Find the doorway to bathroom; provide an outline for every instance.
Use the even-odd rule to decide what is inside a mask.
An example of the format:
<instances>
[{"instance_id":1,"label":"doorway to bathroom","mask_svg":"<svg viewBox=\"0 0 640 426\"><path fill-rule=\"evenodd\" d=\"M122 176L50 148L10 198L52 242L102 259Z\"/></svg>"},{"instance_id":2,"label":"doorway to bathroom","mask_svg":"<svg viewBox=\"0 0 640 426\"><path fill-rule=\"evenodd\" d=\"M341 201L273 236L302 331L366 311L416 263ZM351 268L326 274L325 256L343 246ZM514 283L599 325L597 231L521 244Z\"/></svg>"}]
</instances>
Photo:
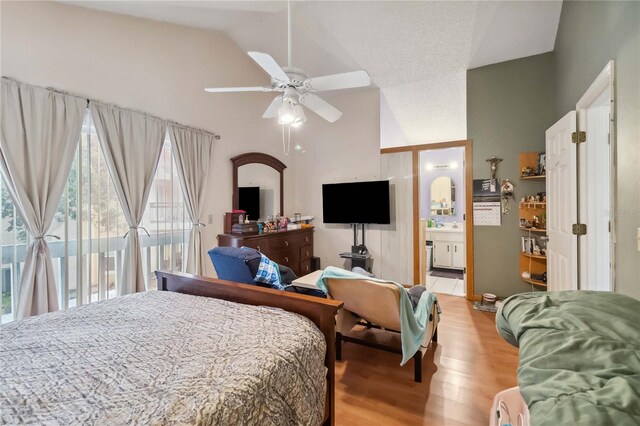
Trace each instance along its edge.
<instances>
[{"instance_id":1,"label":"doorway to bathroom","mask_svg":"<svg viewBox=\"0 0 640 426\"><path fill-rule=\"evenodd\" d=\"M420 268L421 280L430 292L466 297L466 262L465 225L466 218L465 199L465 147L453 147L426 149L419 152L419 188Z\"/></svg>"},{"instance_id":2,"label":"doorway to bathroom","mask_svg":"<svg viewBox=\"0 0 640 426\"><path fill-rule=\"evenodd\" d=\"M382 253L381 270L384 277L398 282L420 284L439 291L440 286L434 287L437 279L444 279L439 283L450 289L449 294L465 295L468 300L474 300L474 282L472 192L473 175L472 164L472 140L459 140L446 142L385 148L381 149L381 176L389 178L392 213L392 223L389 228L381 237L381 247ZM443 171L456 172L457 177L450 182L443 179L435 182L441 176L434 173ZM453 148L452 152L463 156L446 161L437 156ZM431 259L431 268L428 272L427 259ZM434 227L434 218L440 226ZM427 227L431 218L432 228ZM430 196L432 184L434 196ZM429 179L422 184L421 178ZM435 251L435 270L433 261ZM462 175L461 182L456 180Z\"/></svg>"}]
</instances>

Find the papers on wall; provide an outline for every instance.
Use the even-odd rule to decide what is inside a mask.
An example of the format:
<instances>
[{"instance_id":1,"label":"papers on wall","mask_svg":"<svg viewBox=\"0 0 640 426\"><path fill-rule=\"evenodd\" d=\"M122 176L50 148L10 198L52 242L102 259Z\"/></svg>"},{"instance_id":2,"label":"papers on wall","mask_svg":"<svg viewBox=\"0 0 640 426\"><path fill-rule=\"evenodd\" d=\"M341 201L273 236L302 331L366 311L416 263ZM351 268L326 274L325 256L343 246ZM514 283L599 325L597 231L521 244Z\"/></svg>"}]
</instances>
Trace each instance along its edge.
<instances>
[{"instance_id":1,"label":"papers on wall","mask_svg":"<svg viewBox=\"0 0 640 426\"><path fill-rule=\"evenodd\" d=\"M497 180L489 179L475 179L473 182L473 217L475 226L501 226L501 213L500 190Z\"/></svg>"}]
</instances>

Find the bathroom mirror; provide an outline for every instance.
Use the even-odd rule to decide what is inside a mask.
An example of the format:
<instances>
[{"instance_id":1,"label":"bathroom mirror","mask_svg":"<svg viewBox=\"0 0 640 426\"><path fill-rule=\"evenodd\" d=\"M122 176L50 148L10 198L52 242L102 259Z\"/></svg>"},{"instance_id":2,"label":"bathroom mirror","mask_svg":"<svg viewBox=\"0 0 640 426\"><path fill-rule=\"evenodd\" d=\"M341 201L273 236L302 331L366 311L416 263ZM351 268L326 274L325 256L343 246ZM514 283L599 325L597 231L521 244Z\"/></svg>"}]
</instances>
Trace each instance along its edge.
<instances>
[{"instance_id":1,"label":"bathroom mirror","mask_svg":"<svg viewBox=\"0 0 640 426\"><path fill-rule=\"evenodd\" d=\"M283 173L286 165L276 158L267 154L254 152L240 155L231 159L233 166L233 209L241 209L247 211L249 220L257 220L280 214L284 211L283 200Z\"/></svg>"},{"instance_id":2,"label":"bathroom mirror","mask_svg":"<svg viewBox=\"0 0 640 426\"><path fill-rule=\"evenodd\" d=\"M441 176L434 180L431 184L431 208L430 206L431 215L446 216L455 215L455 186L453 182L449 177Z\"/></svg>"}]
</instances>

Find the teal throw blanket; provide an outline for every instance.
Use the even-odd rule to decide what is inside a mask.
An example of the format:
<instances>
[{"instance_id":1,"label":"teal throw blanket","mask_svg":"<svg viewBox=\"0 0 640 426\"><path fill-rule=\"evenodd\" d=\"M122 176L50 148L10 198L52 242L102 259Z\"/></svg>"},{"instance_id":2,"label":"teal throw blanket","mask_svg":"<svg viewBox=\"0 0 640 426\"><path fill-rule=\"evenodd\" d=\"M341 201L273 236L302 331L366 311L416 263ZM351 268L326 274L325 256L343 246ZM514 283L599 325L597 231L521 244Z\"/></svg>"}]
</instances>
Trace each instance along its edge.
<instances>
[{"instance_id":1,"label":"teal throw blanket","mask_svg":"<svg viewBox=\"0 0 640 426\"><path fill-rule=\"evenodd\" d=\"M424 339L424 334L427 329L430 314L432 310L434 303L437 304L437 299L434 294L426 291L422 294L416 307L414 310L406 289L401 285L392 281L366 277L362 275L335 267L330 266L326 268L316 284L321 289L329 294L327 287L326 280L331 278L357 280L367 280L380 283L396 285L400 290L400 308L401 332L402 352L403 358L400 365L404 365L419 349ZM438 312L440 312L439 304L438 306Z\"/></svg>"}]
</instances>

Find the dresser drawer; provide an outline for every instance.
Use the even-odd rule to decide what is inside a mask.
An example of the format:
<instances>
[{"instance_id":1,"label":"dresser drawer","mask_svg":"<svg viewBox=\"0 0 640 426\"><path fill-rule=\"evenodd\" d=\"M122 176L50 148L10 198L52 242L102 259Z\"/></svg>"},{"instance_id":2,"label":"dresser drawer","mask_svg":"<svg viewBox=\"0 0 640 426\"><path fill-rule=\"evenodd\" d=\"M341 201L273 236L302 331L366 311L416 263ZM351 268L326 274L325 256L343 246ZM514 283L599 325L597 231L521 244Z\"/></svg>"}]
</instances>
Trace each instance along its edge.
<instances>
[{"instance_id":1,"label":"dresser drawer","mask_svg":"<svg viewBox=\"0 0 640 426\"><path fill-rule=\"evenodd\" d=\"M279 264L286 266L293 269L297 269L297 266L299 262L299 256L297 252L293 251L283 251L281 252L273 253L273 251L269 257L268 255L269 259L274 261Z\"/></svg>"},{"instance_id":2,"label":"dresser drawer","mask_svg":"<svg viewBox=\"0 0 640 426\"><path fill-rule=\"evenodd\" d=\"M270 246L269 246L271 250L281 250L291 248L297 248L303 246L309 245L313 243L312 236L310 232L309 233L305 232L306 233L298 233L286 235L270 237Z\"/></svg>"},{"instance_id":3,"label":"dresser drawer","mask_svg":"<svg viewBox=\"0 0 640 426\"><path fill-rule=\"evenodd\" d=\"M282 250L286 250L290 248L294 248L296 245L296 235L282 235L284 236L270 237L270 250L277 251Z\"/></svg>"},{"instance_id":4,"label":"dresser drawer","mask_svg":"<svg viewBox=\"0 0 640 426\"><path fill-rule=\"evenodd\" d=\"M243 241L244 246L253 248L263 253L268 253L270 249L269 240L266 238L258 238L254 239L251 239Z\"/></svg>"},{"instance_id":5,"label":"dresser drawer","mask_svg":"<svg viewBox=\"0 0 640 426\"><path fill-rule=\"evenodd\" d=\"M301 247L300 250L300 260L303 261L310 259L313 255L313 245L306 245L308 246Z\"/></svg>"},{"instance_id":6,"label":"dresser drawer","mask_svg":"<svg viewBox=\"0 0 640 426\"><path fill-rule=\"evenodd\" d=\"M307 259L309 260L301 261L300 264L299 276L303 276L308 274L312 272L311 261L311 259Z\"/></svg>"}]
</instances>

